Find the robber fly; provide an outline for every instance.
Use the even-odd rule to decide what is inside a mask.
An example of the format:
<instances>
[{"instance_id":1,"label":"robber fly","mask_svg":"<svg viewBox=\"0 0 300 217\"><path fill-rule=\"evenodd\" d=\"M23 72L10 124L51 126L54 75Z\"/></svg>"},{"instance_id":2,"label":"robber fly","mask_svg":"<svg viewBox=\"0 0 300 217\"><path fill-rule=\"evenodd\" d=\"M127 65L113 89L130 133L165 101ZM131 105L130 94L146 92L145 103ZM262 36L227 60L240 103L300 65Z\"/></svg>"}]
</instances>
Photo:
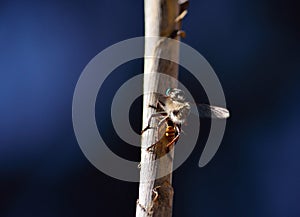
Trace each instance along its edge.
<instances>
[{"instance_id":1,"label":"robber fly","mask_svg":"<svg viewBox=\"0 0 300 217\"><path fill-rule=\"evenodd\" d=\"M168 149L174 142L178 141L181 131L181 126L186 120L190 113L191 107L190 103L185 100L185 96L184 91L177 88L168 88L165 95L159 94L158 99L156 106L150 105L148 106L156 109L156 113L152 114L149 119L148 124L146 128L142 130L142 133L149 129L154 128L150 126L152 118L161 118L156 128L157 130L162 124L166 123L167 126L165 134L168 138L169 136L175 137L166 145ZM197 104L200 118L201 117L224 119L229 117L229 111L225 108L203 104ZM149 150L157 144L156 143L152 145L146 150L150 151Z\"/></svg>"}]
</instances>

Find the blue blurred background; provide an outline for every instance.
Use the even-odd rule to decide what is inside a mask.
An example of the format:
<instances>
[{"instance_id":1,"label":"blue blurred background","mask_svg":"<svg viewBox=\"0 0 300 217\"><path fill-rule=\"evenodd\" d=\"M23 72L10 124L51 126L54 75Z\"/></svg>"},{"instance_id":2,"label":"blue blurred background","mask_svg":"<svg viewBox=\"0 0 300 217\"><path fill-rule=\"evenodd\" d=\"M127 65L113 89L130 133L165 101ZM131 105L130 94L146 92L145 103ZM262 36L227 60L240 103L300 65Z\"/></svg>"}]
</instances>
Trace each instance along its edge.
<instances>
[{"instance_id":1,"label":"blue blurred background","mask_svg":"<svg viewBox=\"0 0 300 217\"><path fill-rule=\"evenodd\" d=\"M134 216L138 189L138 183L128 183L108 177L93 167L83 155L77 143L72 126L71 112L73 91L80 74L87 63L97 54L107 47L122 40L144 35L143 1L84 1L80 0L66 1L41 1L1 0L0 5L0 159L0 217L62 216ZM291 0L211 0L207 1L191 1L189 12L182 25L188 36L183 41L196 49L210 62L221 81L232 116L228 123L223 143L212 161L205 168L199 168L197 164L209 129L204 129L203 137L188 160L174 174L173 179L175 191L174 200L174 217L205 217L300 217L300 146L299 125L300 93L299 89L300 73L300 19L298 2ZM99 128L112 143L110 148L120 155L133 160L139 161L139 150L122 142L113 131L109 115L112 97L121 84L134 75L142 73L143 65L142 60L136 60L116 69L107 79L99 94L96 107ZM187 72L181 72L180 79L190 90L195 97L203 97L203 90ZM133 127L140 131L141 119L134 114ZM141 112L141 102L137 101L132 111ZM196 84L189 86L189 81Z\"/></svg>"}]
</instances>

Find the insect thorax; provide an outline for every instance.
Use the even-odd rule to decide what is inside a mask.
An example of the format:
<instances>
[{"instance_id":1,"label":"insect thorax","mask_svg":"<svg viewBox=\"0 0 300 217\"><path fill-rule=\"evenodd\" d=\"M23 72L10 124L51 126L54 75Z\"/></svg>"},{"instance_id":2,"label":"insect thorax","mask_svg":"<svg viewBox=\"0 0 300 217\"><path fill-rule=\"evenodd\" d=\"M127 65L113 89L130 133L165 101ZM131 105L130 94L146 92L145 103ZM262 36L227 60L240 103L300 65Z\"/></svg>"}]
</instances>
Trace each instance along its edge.
<instances>
[{"instance_id":1,"label":"insect thorax","mask_svg":"<svg viewBox=\"0 0 300 217\"><path fill-rule=\"evenodd\" d=\"M176 104L175 108L170 111L169 112L170 119L176 124L183 124L187 118L190 112L190 104L186 102L184 103L173 102Z\"/></svg>"}]
</instances>

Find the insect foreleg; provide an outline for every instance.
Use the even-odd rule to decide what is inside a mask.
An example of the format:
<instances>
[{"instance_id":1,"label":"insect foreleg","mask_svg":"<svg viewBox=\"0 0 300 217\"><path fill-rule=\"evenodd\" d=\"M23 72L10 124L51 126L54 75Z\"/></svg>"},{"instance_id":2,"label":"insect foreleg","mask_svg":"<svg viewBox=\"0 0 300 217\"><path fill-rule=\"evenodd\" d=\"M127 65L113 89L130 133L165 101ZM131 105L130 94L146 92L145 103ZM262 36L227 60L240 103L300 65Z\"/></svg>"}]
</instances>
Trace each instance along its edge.
<instances>
[{"instance_id":1,"label":"insect foreleg","mask_svg":"<svg viewBox=\"0 0 300 217\"><path fill-rule=\"evenodd\" d=\"M151 125L151 122L152 118L160 117L161 116L165 116L166 114L166 112L158 112L153 114L150 116L150 117L148 121L148 124L141 132L142 135L146 130L153 128L149 125Z\"/></svg>"},{"instance_id":2,"label":"insect foreleg","mask_svg":"<svg viewBox=\"0 0 300 217\"><path fill-rule=\"evenodd\" d=\"M162 102L158 101L158 104L162 109L163 110L165 111L165 107Z\"/></svg>"},{"instance_id":3,"label":"insect foreleg","mask_svg":"<svg viewBox=\"0 0 300 217\"><path fill-rule=\"evenodd\" d=\"M152 105L148 105L149 108L153 108L157 110L159 108L156 106Z\"/></svg>"}]
</instances>

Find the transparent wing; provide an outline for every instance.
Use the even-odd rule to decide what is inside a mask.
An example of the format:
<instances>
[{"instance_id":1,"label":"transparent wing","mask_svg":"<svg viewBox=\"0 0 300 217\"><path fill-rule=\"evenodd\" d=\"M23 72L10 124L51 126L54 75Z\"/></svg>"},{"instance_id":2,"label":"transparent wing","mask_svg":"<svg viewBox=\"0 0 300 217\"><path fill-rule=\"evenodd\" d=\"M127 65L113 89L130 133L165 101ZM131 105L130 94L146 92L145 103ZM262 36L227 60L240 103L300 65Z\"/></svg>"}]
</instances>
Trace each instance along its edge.
<instances>
[{"instance_id":1,"label":"transparent wing","mask_svg":"<svg viewBox=\"0 0 300 217\"><path fill-rule=\"evenodd\" d=\"M212 118L225 119L229 117L230 115L229 111L225 108L214 106L209 105L205 104L197 104L197 107L199 112L199 116L201 117Z\"/></svg>"}]
</instances>

